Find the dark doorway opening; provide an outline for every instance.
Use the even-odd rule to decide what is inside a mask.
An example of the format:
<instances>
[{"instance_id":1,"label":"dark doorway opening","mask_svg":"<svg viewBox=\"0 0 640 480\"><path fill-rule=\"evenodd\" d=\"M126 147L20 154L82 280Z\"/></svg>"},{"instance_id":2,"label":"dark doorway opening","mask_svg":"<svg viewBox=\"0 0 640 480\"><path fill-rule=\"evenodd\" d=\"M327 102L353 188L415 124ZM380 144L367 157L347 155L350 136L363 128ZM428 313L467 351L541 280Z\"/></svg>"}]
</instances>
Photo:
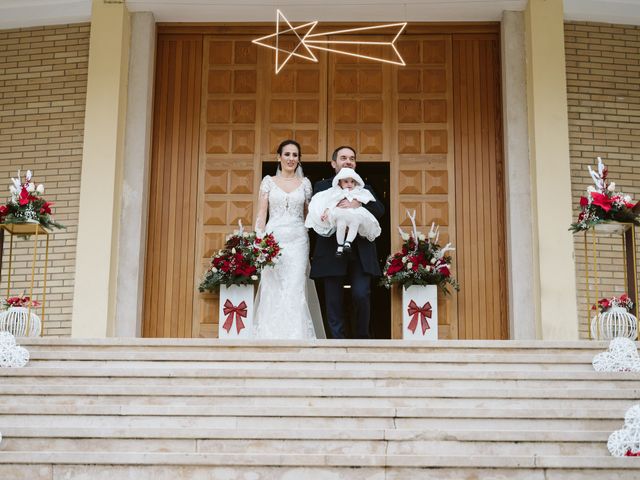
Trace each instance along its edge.
<instances>
[{"instance_id":1,"label":"dark doorway opening","mask_svg":"<svg viewBox=\"0 0 640 480\"><path fill-rule=\"evenodd\" d=\"M376 162L357 162L357 171L366 183L371 185L376 195L385 204L385 214L380 220L382 233L375 241L378 255L378 260L382 268L391 249L390 214L390 163ZM382 339L391 339L391 300L389 290L377 284L378 278L372 280L371 291L371 319L370 332L371 338ZM320 180L333 177L334 172L329 162L303 162L304 174L308 177L312 184ZM316 282L316 286L320 300L323 318L325 322L325 328L327 332L324 291L322 282ZM262 176L273 175L276 170L277 162L263 162L262 167ZM310 236L311 242L311 255L313 252L315 241L315 233L311 232ZM349 303L348 287L345 296L345 303L348 309Z\"/></svg>"}]
</instances>

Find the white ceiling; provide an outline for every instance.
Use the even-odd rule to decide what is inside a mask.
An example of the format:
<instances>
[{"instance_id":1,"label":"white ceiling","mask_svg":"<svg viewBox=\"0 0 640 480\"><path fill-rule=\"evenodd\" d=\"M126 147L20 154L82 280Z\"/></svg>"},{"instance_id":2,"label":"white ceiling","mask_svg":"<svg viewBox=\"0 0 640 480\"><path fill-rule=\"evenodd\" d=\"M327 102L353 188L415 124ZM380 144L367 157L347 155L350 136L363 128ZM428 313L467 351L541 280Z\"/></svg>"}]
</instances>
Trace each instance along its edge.
<instances>
[{"instance_id":1,"label":"white ceiling","mask_svg":"<svg viewBox=\"0 0 640 480\"><path fill-rule=\"evenodd\" d=\"M337 21L493 21L500 20L503 10L523 10L528 0L322 0L125 0L130 11L153 11L157 22L242 22L275 21L275 9L280 8L289 20L298 22L312 20ZM82 22L90 21L91 0L0 0L0 29ZM566 19L640 25L640 0L564 0ZM122 0L105 0L119 4Z\"/></svg>"}]
</instances>

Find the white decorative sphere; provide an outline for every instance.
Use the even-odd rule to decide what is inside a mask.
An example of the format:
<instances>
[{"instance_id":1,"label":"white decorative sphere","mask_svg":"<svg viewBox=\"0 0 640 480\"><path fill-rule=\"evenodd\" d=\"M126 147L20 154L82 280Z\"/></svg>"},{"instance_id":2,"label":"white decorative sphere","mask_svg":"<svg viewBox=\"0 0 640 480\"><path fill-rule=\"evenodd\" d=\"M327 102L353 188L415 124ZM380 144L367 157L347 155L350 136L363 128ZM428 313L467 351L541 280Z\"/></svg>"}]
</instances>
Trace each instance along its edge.
<instances>
[{"instance_id":1,"label":"white decorative sphere","mask_svg":"<svg viewBox=\"0 0 640 480\"><path fill-rule=\"evenodd\" d=\"M603 372L622 372L627 371L636 372L640 372L640 357L638 353L636 345L632 340L623 337L619 337L611 340L608 351L602 352L595 355L592 363L595 370Z\"/></svg>"},{"instance_id":2,"label":"white decorative sphere","mask_svg":"<svg viewBox=\"0 0 640 480\"><path fill-rule=\"evenodd\" d=\"M640 404L632 407L625 413L625 424L623 429L615 431L610 435L607 444L608 449L612 456L623 457L629 452L636 453L640 452Z\"/></svg>"},{"instance_id":3,"label":"white decorative sphere","mask_svg":"<svg viewBox=\"0 0 640 480\"><path fill-rule=\"evenodd\" d=\"M7 331L17 337L30 336L30 337L39 336L41 332L41 319L35 314L33 310L29 314L29 309L25 307L9 307L6 311L0 312L0 331Z\"/></svg>"},{"instance_id":4,"label":"white decorative sphere","mask_svg":"<svg viewBox=\"0 0 640 480\"><path fill-rule=\"evenodd\" d=\"M26 365L29 359L29 352L24 348L16 345L15 337L10 332L0 332L0 368L22 367Z\"/></svg>"},{"instance_id":5,"label":"white decorative sphere","mask_svg":"<svg viewBox=\"0 0 640 480\"><path fill-rule=\"evenodd\" d=\"M591 338L600 340L604 339L609 340L618 337L623 337L635 340L637 336L637 321L636 317L627 311L625 307L615 307L611 308L607 311L594 316L591 322Z\"/></svg>"}]
</instances>

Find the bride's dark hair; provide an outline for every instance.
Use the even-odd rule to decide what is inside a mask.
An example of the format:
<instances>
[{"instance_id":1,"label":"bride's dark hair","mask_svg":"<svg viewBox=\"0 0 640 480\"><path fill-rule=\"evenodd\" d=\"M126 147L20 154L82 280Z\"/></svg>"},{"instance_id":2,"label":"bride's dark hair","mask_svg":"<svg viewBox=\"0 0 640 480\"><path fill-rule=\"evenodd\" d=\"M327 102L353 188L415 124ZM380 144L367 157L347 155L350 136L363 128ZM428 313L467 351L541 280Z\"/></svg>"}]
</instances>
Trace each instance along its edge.
<instances>
[{"instance_id":1,"label":"bride's dark hair","mask_svg":"<svg viewBox=\"0 0 640 480\"><path fill-rule=\"evenodd\" d=\"M277 153L280 157L281 156L284 148L288 145L295 145L298 151L298 159L300 162L302 154L301 149L301 148L299 143L292 139L288 139L281 142L277 149Z\"/></svg>"}]
</instances>

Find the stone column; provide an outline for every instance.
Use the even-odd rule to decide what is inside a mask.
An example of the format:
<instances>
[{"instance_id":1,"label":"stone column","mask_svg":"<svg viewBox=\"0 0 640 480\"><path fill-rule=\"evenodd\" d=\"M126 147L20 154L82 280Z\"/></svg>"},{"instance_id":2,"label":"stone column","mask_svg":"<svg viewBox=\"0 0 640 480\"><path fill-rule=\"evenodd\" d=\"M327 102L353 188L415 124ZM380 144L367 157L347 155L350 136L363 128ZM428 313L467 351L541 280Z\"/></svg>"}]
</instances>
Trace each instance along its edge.
<instances>
[{"instance_id":1,"label":"stone column","mask_svg":"<svg viewBox=\"0 0 640 480\"><path fill-rule=\"evenodd\" d=\"M149 12L140 12L131 14L131 40L129 68L128 99L125 138L123 188L122 193L122 212L120 218L119 250L116 299L116 316L115 335L126 337L141 337L142 310L144 290L144 274L147 231L149 186L149 169L151 152L152 116L155 61L156 28L153 14Z\"/></svg>"},{"instance_id":2,"label":"stone column","mask_svg":"<svg viewBox=\"0 0 640 480\"><path fill-rule=\"evenodd\" d=\"M129 13L124 3L106 3L102 0L93 0L92 9L82 168L81 172L80 201L72 324L72 337L106 337L114 334L118 242L122 180L122 162L124 150L124 131L126 109L130 27Z\"/></svg>"},{"instance_id":3,"label":"stone column","mask_svg":"<svg viewBox=\"0 0 640 480\"><path fill-rule=\"evenodd\" d=\"M504 11L501 24L503 108L506 197L509 307L510 338L517 340L535 339L539 337L536 326L536 311L539 307L538 299L532 294L535 290L534 285L533 221L527 104L526 64L524 12Z\"/></svg>"},{"instance_id":4,"label":"stone column","mask_svg":"<svg viewBox=\"0 0 640 480\"><path fill-rule=\"evenodd\" d=\"M568 230L572 216L566 78L564 40L563 0L529 0L525 13L526 48L527 54L527 89L534 228L534 262L538 267L534 274L534 296L539 304L536 313L541 330L542 338L546 340L578 340L578 320L576 298L574 250L572 235Z\"/></svg>"}]
</instances>

